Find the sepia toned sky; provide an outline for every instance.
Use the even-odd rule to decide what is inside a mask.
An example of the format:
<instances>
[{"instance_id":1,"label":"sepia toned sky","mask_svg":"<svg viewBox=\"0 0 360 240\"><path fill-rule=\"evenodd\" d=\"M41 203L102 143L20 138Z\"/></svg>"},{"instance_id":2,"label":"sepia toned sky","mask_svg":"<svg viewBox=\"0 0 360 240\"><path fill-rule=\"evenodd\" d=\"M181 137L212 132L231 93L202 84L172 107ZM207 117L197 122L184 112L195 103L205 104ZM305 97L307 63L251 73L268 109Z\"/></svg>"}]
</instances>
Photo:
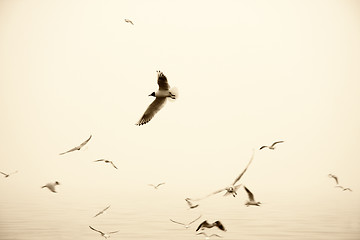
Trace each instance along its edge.
<instances>
[{"instance_id":1,"label":"sepia toned sky","mask_svg":"<svg viewBox=\"0 0 360 240\"><path fill-rule=\"evenodd\" d=\"M271 193L295 195L300 193L305 198L329 196L334 184L326 175L332 173L338 176L341 184L354 189L353 196L360 198L359 164L360 120L360 6L358 1L154 1L20 1L0 0L0 109L1 113L0 136L0 172L20 171L7 180L1 179L0 186L8 199L44 195L40 188L43 184L56 180L60 182L59 191L69 195L79 191L120 192L140 196L149 183L166 182L165 188L169 193L181 196L200 197L232 183L248 162L252 149L256 149L254 161L241 181L260 194L265 201L274 197ZM153 99L149 94L157 89L156 69L163 71L171 85L179 88L180 98L174 102L170 102L147 124L139 127L135 124ZM92 140L80 151L60 156L59 154L83 142L92 133ZM258 148L278 140L285 140L275 151ZM104 158L114 161L119 171L93 160ZM125 18L132 19L134 26L124 22Z\"/></svg>"}]
</instances>

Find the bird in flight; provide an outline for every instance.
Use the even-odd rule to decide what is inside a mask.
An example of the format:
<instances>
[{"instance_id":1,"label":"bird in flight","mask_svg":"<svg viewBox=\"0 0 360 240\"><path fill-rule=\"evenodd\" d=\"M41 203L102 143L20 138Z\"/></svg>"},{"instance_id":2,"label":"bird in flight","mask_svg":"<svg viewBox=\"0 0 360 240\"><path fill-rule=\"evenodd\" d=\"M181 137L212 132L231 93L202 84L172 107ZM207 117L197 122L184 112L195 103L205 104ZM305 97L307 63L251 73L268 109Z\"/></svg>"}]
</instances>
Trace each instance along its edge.
<instances>
[{"instance_id":1,"label":"bird in flight","mask_svg":"<svg viewBox=\"0 0 360 240\"><path fill-rule=\"evenodd\" d=\"M47 183L46 185L42 186L42 188L46 188L45 187L49 189L51 192L56 193L57 193L55 189L55 185L56 186L61 184L57 181L53 183Z\"/></svg>"},{"instance_id":2,"label":"bird in flight","mask_svg":"<svg viewBox=\"0 0 360 240\"><path fill-rule=\"evenodd\" d=\"M169 85L166 77L162 72L158 71L157 70L158 77L158 81L159 89L157 92L153 92L148 96L152 96L156 98L155 99L148 107L145 112L140 119L140 120L135 124L139 126L148 123L163 106L165 105L167 98L174 99L178 98L177 97L177 92L176 88L171 88L170 90L170 85Z\"/></svg>"},{"instance_id":3,"label":"bird in flight","mask_svg":"<svg viewBox=\"0 0 360 240\"><path fill-rule=\"evenodd\" d=\"M147 184L150 186L154 187L154 189L158 189L158 187L166 183L164 182L162 183L160 183L156 185L152 184Z\"/></svg>"},{"instance_id":4,"label":"bird in flight","mask_svg":"<svg viewBox=\"0 0 360 240\"><path fill-rule=\"evenodd\" d=\"M18 172L18 171L13 172L8 174L5 173L0 171L1 174L3 174L5 178L8 178L9 176L14 174Z\"/></svg>"},{"instance_id":5,"label":"bird in flight","mask_svg":"<svg viewBox=\"0 0 360 240\"><path fill-rule=\"evenodd\" d=\"M221 238L221 236L216 234L207 235L205 232L201 232L196 234L197 235L202 235L200 234L205 235L205 239L207 240L211 238L212 237L217 237Z\"/></svg>"},{"instance_id":6,"label":"bird in flight","mask_svg":"<svg viewBox=\"0 0 360 240\"><path fill-rule=\"evenodd\" d=\"M190 225L196 221L201 218L201 214L200 216L188 223L187 224L175 221L171 219L169 220L172 221L174 223L178 224L183 225L186 229L190 227Z\"/></svg>"},{"instance_id":7,"label":"bird in flight","mask_svg":"<svg viewBox=\"0 0 360 240\"><path fill-rule=\"evenodd\" d=\"M255 201L253 193L247 188L246 187L245 185L244 188L248 195L249 201L248 200L245 204L247 207L251 205L258 206L260 206L261 202L257 202Z\"/></svg>"},{"instance_id":8,"label":"bird in flight","mask_svg":"<svg viewBox=\"0 0 360 240\"><path fill-rule=\"evenodd\" d=\"M101 236L105 238L106 239L110 237L110 234L113 234L119 232L119 229L118 231L114 231L105 233L90 226L89 225L90 229L93 229L91 230L95 231L101 234Z\"/></svg>"},{"instance_id":9,"label":"bird in flight","mask_svg":"<svg viewBox=\"0 0 360 240\"><path fill-rule=\"evenodd\" d=\"M187 203L190 209L193 209L199 206L199 204L194 205L190 200L191 199L187 198L185 200Z\"/></svg>"},{"instance_id":10,"label":"bird in flight","mask_svg":"<svg viewBox=\"0 0 360 240\"><path fill-rule=\"evenodd\" d=\"M123 19L126 20L124 21L133 25L135 24L130 20L128 19Z\"/></svg>"},{"instance_id":11,"label":"bird in flight","mask_svg":"<svg viewBox=\"0 0 360 240\"><path fill-rule=\"evenodd\" d=\"M204 230L206 228L211 228L215 226L219 228L220 230L225 231L226 231L225 227L223 225L220 221L216 221L212 223L211 224L206 221L208 220L203 221L201 224L200 224L196 230L197 231L201 229L202 230Z\"/></svg>"},{"instance_id":12,"label":"bird in flight","mask_svg":"<svg viewBox=\"0 0 360 240\"><path fill-rule=\"evenodd\" d=\"M276 141L278 142L274 142L271 146L264 146L260 147L259 151L260 150L264 148L268 148L272 150L276 149L275 148L275 145L279 143L283 143L285 141Z\"/></svg>"},{"instance_id":13,"label":"bird in flight","mask_svg":"<svg viewBox=\"0 0 360 240\"><path fill-rule=\"evenodd\" d=\"M234 198L237 194L237 191L240 187L242 184L235 185L241 178L247 170L253 159L254 157L255 151L254 149L251 157L247 165L243 171L241 173L234 181L230 186L220 189L214 192L209 194L204 197L196 199L192 199L188 198L190 200L195 200L193 201L201 200L215 194L219 193L223 191L226 191L224 195L225 196L229 195L231 194Z\"/></svg>"},{"instance_id":14,"label":"bird in flight","mask_svg":"<svg viewBox=\"0 0 360 240\"><path fill-rule=\"evenodd\" d=\"M65 152L58 154L61 155L71 152L78 150L79 150L87 144L90 140L92 136L91 134L90 137L78 146L75 147Z\"/></svg>"},{"instance_id":15,"label":"bird in flight","mask_svg":"<svg viewBox=\"0 0 360 240\"><path fill-rule=\"evenodd\" d=\"M104 159L101 159L93 161L96 162L103 161L103 162L111 164L115 169L118 169L112 161Z\"/></svg>"},{"instance_id":16,"label":"bird in flight","mask_svg":"<svg viewBox=\"0 0 360 240\"><path fill-rule=\"evenodd\" d=\"M329 179L330 178L333 178L336 182L337 186L339 184L338 177L332 174L328 174Z\"/></svg>"},{"instance_id":17,"label":"bird in flight","mask_svg":"<svg viewBox=\"0 0 360 240\"><path fill-rule=\"evenodd\" d=\"M108 209L110 208L110 205L108 206L104 209L96 214L94 217L94 218L102 214Z\"/></svg>"}]
</instances>

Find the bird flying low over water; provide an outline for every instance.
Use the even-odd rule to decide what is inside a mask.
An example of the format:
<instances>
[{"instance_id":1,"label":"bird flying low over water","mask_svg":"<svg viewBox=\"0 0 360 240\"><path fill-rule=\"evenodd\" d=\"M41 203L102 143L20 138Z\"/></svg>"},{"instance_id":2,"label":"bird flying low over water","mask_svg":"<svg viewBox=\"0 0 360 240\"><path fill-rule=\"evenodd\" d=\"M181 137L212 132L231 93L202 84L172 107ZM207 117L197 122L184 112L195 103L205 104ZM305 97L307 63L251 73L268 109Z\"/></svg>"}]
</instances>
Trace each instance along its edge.
<instances>
[{"instance_id":1,"label":"bird flying low over water","mask_svg":"<svg viewBox=\"0 0 360 240\"><path fill-rule=\"evenodd\" d=\"M199 204L194 205L190 200L191 199L187 198L185 200L187 203L190 209L193 209L199 206Z\"/></svg>"},{"instance_id":2,"label":"bird flying low over water","mask_svg":"<svg viewBox=\"0 0 360 240\"><path fill-rule=\"evenodd\" d=\"M212 237L217 237L221 238L221 236L216 234L207 235L205 232L201 232L196 234L197 235L205 235L205 239L207 240L211 238Z\"/></svg>"},{"instance_id":3,"label":"bird flying low over water","mask_svg":"<svg viewBox=\"0 0 360 240\"><path fill-rule=\"evenodd\" d=\"M151 96L155 97L155 99L148 107L145 112L140 119L140 120L135 124L139 126L148 123L163 106L165 105L167 98L174 99L178 98L177 97L177 89L175 88L171 88L170 90L170 84L169 86L166 76L162 73L163 72L157 71L158 75L158 80L159 90L156 92L151 93L149 96Z\"/></svg>"},{"instance_id":4,"label":"bird flying low over water","mask_svg":"<svg viewBox=\"0 0 360 240\"><path fill-rule=\"evenodd\" d=\"M201 229L202 230L206 228L211 228L215 226L219 228L220 230L225 231L226 231L225 227L223 225L220 221L214 221L216 222L209 224L211 223L206 222L208 221L206 220L204 221L200 224L196 230L197 231Z\"/></svg>"},{"instance_id":5,"label":"bird flying low over water","mask_svg":"<svg viewBox=\"0 0 360 240\"><path fill-rule=\"evenodd\" d=\"M244 186L244 188L248 195L249 201L248 200L245 204L247 207L251 205L256 206L260 206L261 202L256 202L254 198L254 196L250 190Z\"/></svg>"},{"instance_id":6,"label":"bird flying low over water","mask_svg":"<svg viewBox=\"0 0 360 240\"><path fill-rule=\"evenodd\" d=\"M135 24L130 20L128 19L123 19L126 20L124 21L133 25Z\"/></svg>"},{"instance_id":7,"label":"bird flying low over water","mask_svg":"<svg viewBox=\"0 0 360 240\"><path fill-rule=\"evenodd\" d=\"M158 187L166 183L164 182L162 183L160 183L156 185L150 184L147 185L154 187L154 189L158 189Z\"/></svg>"},{"instance_id":8,"label":"bird flying low over water","mask_svg":"<svg viewBox=\"0 0 360 240\"><path fill-rule=\"evenodd\" d=\"M44 188L46 187L47 188L54 193L57 193L55 189L55 185L56 186L61 184L57 181L53 183L48 183L45 185L41 187Z\"/></svg>"},{"instance_id":9,"label":"bird flying low over water","mask_svg":"<svg viewBox=\"0 0 360 240\"><path fill-rule=\"evenodd\" d=\"M71 152L78 150L79 150L87 144L90 140L92 136L91 134L90 137L78 146L75 147L65 152L58 154L61 155Z\"/></svg>"},{"instance_id":10,"label":"bird flying low over water","mask_svg":"<svg viewBox=\"0 0 360 240\"><path fill-rule=\"evenodd\" d=\"M94 217L96 217L102 214L108 209L110 208L110 205L108 206L104 209L96 214Z\"/></svg>"},{"instance_id":11,"label":"bird flying low over water","mask_svg":"<svg viewBox=\"0 0 360 240\"><path fill-rule=\"evenodd\" d=\"M338 177L332 174L328 174L329 179L330 178L333 178L336 182L337 186L339 184Z\"/></svg>"},{"instance_id":12,"label":"bird flying low over water","mask_svg":"<svg viewBox=\"0 0 360 240\"><path fill-rule=\"evenodd\" d=\"M240 187L242 184L235 185L241 178L247 170L253 159L254 157L255 151L254 149L251 157L247 165L243 171L241 173L234 181L230 186L220 189L212 193L211 193L204 197L203 198L193 199L188 198L189 200L193 200L196 201L201 200L215 194L219 193L223 191L226 191L224 195L225 196L229 195L231 194L234 198L237 194L237 191Z\"/></svg>"},{"instance_id":13,"label":"bird flying low over water","mask_svg":"<svg viewBox=\"0 0 360 240\"><path fill-rule=\"evenodd\" d=\"M113 234L119 232L119 230L117 231L107 232L105 233L90 226L89 225L90 229L93 229L91 230L95 231L101 234L101 236L102 236L106 239L110 237L110 234Z\"/></svg>"},{"instance_id":14,"label":"bird flying low over water","mask_svg":"<svg viewBox=\"0 0 360 240\"><path fill-rule=\"evenodd\" d=\"M5 173L0 171L1 174L3 174L5 178L8 178L9 176L14 174L18 172L18 171L13 172L8 174Z\"/></svg>"},{"instance_id":15,"label":"bird flying low over water","mask_svg":"<svg viewBox=\"0 0 360 240\"><path fill-rule=\"evenodd\" d=\"M275 145L279 143L283 143L285 141L276 141L278 142L274 142L271 146L264 146L260 147L259 151L260 150L264 148L268 148L272 150L276 149L275 148Z\"/></svg>"},{"instance_id":16,"label":"bird flying low over water","mask_svg":"<svg viewBox=\"0 0 360 240\"><path fill-rule=\"evenodd\" d=\"M115 169L118 169L112 161L104 159L101 159L93 161L96 162L103 161L103 162L111 164Z\"/></svg>"},{"instance_id":17,"label":"bird flying low over water","mask_svg":"<svg viewBox=\"0 0 360 240\"><path fill-rule=\"evenodd\" d=\"M175 221L171 219L169 220L172 221L174 223L178 224L183 225L186 229L190 227L190 225L196 221L201 218L201 214L200 216L188 223L187 224Z\"/></svg>"}]
</instances>

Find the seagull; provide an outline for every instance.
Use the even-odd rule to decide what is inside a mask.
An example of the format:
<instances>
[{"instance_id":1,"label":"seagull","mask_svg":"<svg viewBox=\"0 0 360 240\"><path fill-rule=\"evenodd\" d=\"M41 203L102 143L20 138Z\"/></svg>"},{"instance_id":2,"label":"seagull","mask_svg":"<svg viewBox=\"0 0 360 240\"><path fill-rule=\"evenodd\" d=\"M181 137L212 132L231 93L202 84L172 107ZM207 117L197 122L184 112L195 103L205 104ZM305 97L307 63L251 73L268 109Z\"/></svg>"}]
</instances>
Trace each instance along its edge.
<instances>
[{"instance_id":1,"label":"seagull","mask_svg":"<svg viewBox=\"0 0 360 240\"><path fill-rule=\"evenodd\" d=\"M205 239L207 240L214 236L214 237L218 237L221 238L221 236L216 234L207 235L205 232L201 232L196 234L197 235L202 235L200 234L205 235Z\"/></svg>"},{"instance_id":2,"label":"seagull","mask_svg":"<svg viewBox=\"0 0 360 240\"><path fill-rule=\"evenodd\" d=\"M94 217L96 217L102 214L108 209L110 208L110 205L104 209L96 214Z\"/></svg>"},{"instance_id":3,"label":"seagull","mask_svg":"<svg viewBox=\"0 0 360 240\"><path fill-rule=\"evenodd\" d=\"M197 232L199 229L203 230L205 228L211 228L215 226L219 228L220 230L225 231L226 231L225 227L223 225L220 221L214 221L216 222L209 224L211 223L206 222L208 221L206 220L204 221L200 224L196 230Z\"/></svg>"},{"instance_id":4,"label":"seagull","mask_svg":"<svg viewBox=\"0 0 360 240\"><path fill-rule=\"evenodd\" d=\"M187 224L175 221L171 219L169 220L177 224L183 225L186 229L190 227L190 225L196 221L201 218L201 214L199 217L192 221Z\"/></svg>"},{"instance_id":5,"label":"seagull","mask_svg":"<svg viewBox=\"0 0 360 240\"><path fill-rule=\"evenodd\" d=\"M336 185L335 188L340 188L344 191L353 191L349 188L344 188L344 187L340 185Z\"/></svg>"},{"instance_id":6,"label":"seagull","mask_svg":"<svg viewBox=\"0 0 360 240\"><path fill-rule=\"evenodd\" d=\"M254 198L254 196L250 190L244 186L244 188L246 191L248 195L249 199L250 200L245 203L245 204L247 207L251 205L258 206L260 206L261 202L256 202Z\"/></svg>"},{"instance_id":7,"label":"seagull","mask_svg":"<svg viewBox=\"0 0 360 240\"><path fill-rule=\"evenodd\" d=\"M90 137L85 141L78 146L71 149L65 152L58 154L61 155L71 152L78 150L79 150L87 144L90 140L92 136L91 134Z\"/></svg>"},{"instance_id":8,"label":"seagull","mask_svg":"<svg viewBox=\"0 0 360 240\"><path fill-rule=\"evenodd\" d=\"M234 181L230 186L220 189L214 192L209 194L206 196L202 198L196 199L188 199L190 200L194 200L194 201L203 199L215 194L219 193L225 190L226 190L224 196L230 195L231 194L234 198L237 194L237 191L240 187L242 184L235 185L241 178L246 171L249 166L251 163L254 157L255 152L254 149L251 157L246 167L242 172Z\"/></svg>"},{"instance_id":9,"label":"seagull","mask_svg":"<svg viewBox=\"0 0 360 240\"><path fill-rule=\"evenodd\" d=\"M110 237L110 233L111 234L119 232L119 229L118 231L114 231L105 233L94 228L90 226L89 225L90 229L93 229L91 230L95 231L101 234L101 236L102 236L106 239Z\"/></svg>"},{"instance_id":10,"label":"seagull","mask_svg":"<svg viewBox=\"0 0 360 240\"><path fill-rule=\"evenodd\" d=\"M349 188L344 188L343 191L346 191L347 190L352 192L353 191Z\"/></svg>"},{"instance_id":11,"label":"seagull","mask_svg":"<svg viewBox=\"0 0 360 240\"><path fill-rule=\"evenodd\" d=\"M274 142L271 146L264 146L260 147L259 151L260 150L264 148L268 148L272 150L276 149L275 148L275 145L279 143L283 143L285 141L276 141L278 142Z\"/></svg>"},{"instance_id":12,"label":"seagull","mask_svg":"<svg viewBox=\"0 0 360 240\"><path fill-rule=\"evenodd\" d=\"M125 22L129 23L133 25L134 25L132 21L128 19L125 19Z\"/></svg>"},{"instance_id":13,"label":"seagull","mask_svg":"<svg viewBox=\"0 0 360 240\"><path fill-rule=\"evenodd\" d=\"M0 171L1 174L3 174L5 178L8 178L9 176L14 174L18 172L18 171L13 172L8 174L5 173Z\"/></svg>"},{"instance_id":14,"label":"seagull","mask_svg":"<svg viewBox=\"0 0 360 240\"><path fill-rule=\"evenodd\" d=\"M334 178L336 182L337 186L339 184L338 179L338 177L332 174L328 174L329 179L330 178Z\"/></svg>"},{"instance_id":15,"label":"seagull","mask_svg":"<svg viewBox=\"0 0 360 240\"><path fill-rule=\"evenodd\" d=\"M160 183L156 185L150 184L147 185L154 187L154 189L158 189L158 187L166 183L164 182L162 183Z\"/></svg>"},{"instance_id":16,"label":"seagull","mask_svg":"<svg viewBox=\"0 0 360 240\"><path fill-rule=\"evenodd\" d=\"M139 126L148 123L161 108L165 105L167 98L176 99L177 97L177 90L174 88L170 89L170 85L169 85L166 77L162 72L158 71L157 70L158 76L158 81L159 89L157 92L153 92L148 96L152 96L156 99L150 104L141 118L141 119L135 124Z\"/></svg>"},{"instance_id":17,"label":"seagull","mask_svg":"<svg viewBox=\"0 0 360 240\"><path fill-rule=\"evenodd\" d=\"M112 161L104 159L100 159L98 160L93 161L95 162L104 161L105 163L109 163L116 169L118 169L114 164Z\"/></svg>"},{"instance_id":18,"label":"seagull","mask_svg":"<svg viewBox=\"0 0 360 240\"><path fill-rule=\"evenodd\" d=\"M194 205L190 200L191 199L187 198L185 200L189 206L190 210L191 209L195 208L199 206L199 204Z\"/></svg>"},{"instance_id":19,"label":"seagull","mask_svg":"<svg viewBox=\"0 0 360 240\"><path fill-rule=\"evenodd\" d=\"M49 189L51 191L55 193L57 193L55 190L55 186L58 185L59 185L61 184L57 181L53 183L49 183L41 187L44 188L45 188L45 187Z\"/></svg>"}]
</instances>

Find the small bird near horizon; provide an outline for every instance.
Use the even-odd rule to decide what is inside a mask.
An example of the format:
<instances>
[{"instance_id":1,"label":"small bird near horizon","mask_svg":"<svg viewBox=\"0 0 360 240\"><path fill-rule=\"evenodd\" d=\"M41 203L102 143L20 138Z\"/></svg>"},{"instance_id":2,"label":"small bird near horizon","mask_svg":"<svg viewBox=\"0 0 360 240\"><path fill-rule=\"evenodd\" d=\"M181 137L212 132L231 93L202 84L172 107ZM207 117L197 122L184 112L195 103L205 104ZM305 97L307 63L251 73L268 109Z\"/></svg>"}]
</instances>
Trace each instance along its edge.
<instances>
[{"instance_id":1,"label":"small bird near horizon","mask_svg":"<svg viewBox=\"0 0 360 240\"><path fill-rule=\"evenodd\" d=\"M58 154L61 155L72 152L78 150L79 150L83 147L89 142L92 137L92 135L90 135L90 137L78 146L75 147L65 152Z\"/></svg>"},{"instance_id":2,"label":"small bird near horizon","mask_svg":"<svg viewBox=\"0 0 360 240\"><path fill-rule=\"evenodd\" d=\"M123 19L126 20L124 21L133 25L135 24L130 20L128 19Z\"/></svg>"},{"instance_id":3,"label":"small bird near horizon","mask_svg":"<svg viewBox=\"0 0 360 240\"><path fill-rule=\"evenodd\" d=\"M150 186L154 187L154 189L158 189L158 187L159 187L164 184L165 184L165 182L161 182L163 183L160 183L156 185L152 184L147 184Z\"/></svg>"},{"instance_id":4,"label":"small bird near horizon","mask_svg":"<svg viewBox=\"0 0 360 240\"><path fill-rule=\"evenodd\" d=\"M248 195L249 201L248 200L245 204L247 207L251 205L256 206L260 206L261 202L259 202L255 201L253 193L247 188L245 187L247 186L243 186Z\"/></svg>"},{"instance_id":5,"label":"small bird near horizon","mask_svg":"<svg viewBox=\"0 0 360 240\"><path fill-rule=\"evenodd\" d=\"M110 208L110 205L108 206L101 211L97 213L94 217L94 218L102 214L108 209Z\"/></svg>"},{"instance_id":6,"label":"small bird near horizon","mask_svg":"<svg viewBox=\"0 0 360 240\"><path fill-rule=\"evenodd\" d=\"M93 229L91 230L95 231L101 234L101 236L105 238L106 239L110 237L110 234L113 234L119 232L119 230L117 231L107 232L105 233L90 226L89 225L90 229Z\"/></svg>"},{"instance_id":7,"label":"small bird near horizon","mask_svg":"<svg viewBox=\"0 0 360 240\"><path fill-rule=\"evenodd\" d=\"M51 192L56 193L57 193L55 189L56 186L61 184L57 181L53 182L55 183L48 183L40 188L45 188L45 187L49 189Z\"/></svg>"},{"instance_id":8,"label":"small bird near horizon","mask_svg":"<svg viewBox=\"0 0 360 240\"><path fill-rule=\"evenodd\" d=\"M272 150L275 150L275 145L279 143L283 143L285 141L276 141L278 142L274 142L271 146L264 146L260 147L259 151L260 150L264 148L268 148Z\"/></svg>"},{"instance_id":9,"label":"small bird near horizon","mask_svg":"<svg viewBox=\"0 0 360 240\"><path fill-rule=\"evenodd\" d=\"M207 240L211 238L212 237L217 237L222 238L220 235L216 234L207 235L205 232L201 232L196 234L197 235L202 235L200 234L205 235L205 239Z\"/></svg>"},{"instance_id":10,"label":"small bird near horizon","mask_svg":"<svg viewBox=\"0 0 360 240\"><path fill-rule=\"evenodd\" d=\"M204 230L206 228L211 228L216 226L217 227L221 230L223 231L227 231L223 225L220 221L216 221L212 223L211 224L206 221L208 220L206 220L204 221L200 224L196 230L197 231L201 229L202 230Z\"/></svg>"},{"instance_id":11,"label":"small bird near horizon","mask_svg":"<svg viewBox=\"0 0 360 240\"><path fill-rule=\"evenodd\" d=\"M189 209L193 209L199 206L199 204L194 205L190 200L191 199L187 198L185 200L187 203L189 207Z\"/></svg>"},{"instance_id":12,"label":"small bird near horizon","mask_svg":"<svg viewBox=\"0 0 360 240\"><path fill-rule=\"evenodd\" d=\"M111 164L115 169L118 169L112 161L104 159L98 159L100 160L96 160L93 162L98 162L103 161L103 162Z\"/></svg>"},{"instance_id":13,"label":"small bird near horizon","mask_svg":"<svg viewBox=\"0 0 360 240\"><path fill-rule=\"evenodd\" d=\"M195 222L199 219L200 219L202 215L200 215L200 216L188 223L187 224L175 221L171 219L169 220L172 221L174 223L178 224L183 225L186 229L190 227L191 224Z\"/></svg>"},{"instance_id":14,"label":"small bird near horizon","mask_svg":"<svg viewBox=\"0 0 360 240\"><path fill-rule=\"evenodd\" d=\"M4 175L5 178L7 178L12 175L18 172L18 171L13 172L8 174L5 173L0 171L0 173Z\"/></svg>"},{"instance_id":15,"label":"small bird near horizon","mask_svg":"<svg viewBox=\"0 0 360 240\"><path fill-rule=\"evenodd\" d=\"M173 99L173 100L177 99L178 94L177 93L177 89L175 88L171 88L170 90L170 85L169 85L166 77L161 71L157 71L158 77L158 81L159 88L157 92L153 92L148 96L152 96L156 98L155 99L148 107L145 112L140 119L140 120L135 124L139 126L148 123L163 106L165 105L167 98Z\"/></svg>"}]
</instances>

